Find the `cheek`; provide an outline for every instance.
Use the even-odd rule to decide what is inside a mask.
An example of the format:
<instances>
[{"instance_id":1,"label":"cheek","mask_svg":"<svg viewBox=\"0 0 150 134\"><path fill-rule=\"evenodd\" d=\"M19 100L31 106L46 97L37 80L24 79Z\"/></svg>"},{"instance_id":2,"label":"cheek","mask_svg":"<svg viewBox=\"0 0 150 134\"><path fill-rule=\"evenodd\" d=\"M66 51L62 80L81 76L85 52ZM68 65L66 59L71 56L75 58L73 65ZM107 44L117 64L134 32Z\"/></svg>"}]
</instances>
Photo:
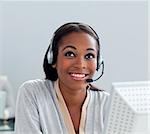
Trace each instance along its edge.
<instances>
[{"instance_id":1,"label":"cheek","mask_svg":"<svg viewBox=\"0 0 150 134\"><path fill-rule=\"evenodd\" d=\"M97 66L97 61L93 61L93 62L89 64L89 68L91 71L91 72L95 73Z\"/></svg>"},{"instance_id":2,"label":"cheek","mask_svg":"<svg viewBox=\"0 0 150 134\"><path fill-rule=\"evenodd\" d=\"M90 71L90 75L93 76L95 74L97 66L97 61L95 60L91 61L88 63L88 70Z\"/></svg>"},{"instance_id":3,"label":"cheek","mask_svg":"<svg viewBox=\"0 0 150 134\"><path fill-rule=\"evenodd\" d=\"M69 66L69 63L65 60L61 57L63 56L59 56L57 61L56 64L56 68L58 73L61 74L65 72L65 69L66 71Z\"/></svg>"}]
</instances>

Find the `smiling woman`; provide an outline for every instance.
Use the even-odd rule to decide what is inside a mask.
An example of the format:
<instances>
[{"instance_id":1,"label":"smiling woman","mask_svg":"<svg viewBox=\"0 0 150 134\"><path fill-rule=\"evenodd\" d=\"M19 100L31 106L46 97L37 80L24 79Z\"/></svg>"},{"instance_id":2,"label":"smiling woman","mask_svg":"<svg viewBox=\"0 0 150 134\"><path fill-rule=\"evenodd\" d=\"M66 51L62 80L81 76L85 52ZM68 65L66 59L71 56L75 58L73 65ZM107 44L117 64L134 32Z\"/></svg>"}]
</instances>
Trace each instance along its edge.
<instances>
[{"instance_id":1,"label":"smiling woman","mask_svg":"<svg viewBox=\"0 0 150 134\"><path fill-rule=\"evenodd\" d=\"M56 64L55 64L59 79L59 84L62 86L66 87L66 85L69 89L71 88L75 88L70 91L86 89L87 84L86 79L91 78L95 72L96 69L97 57L98 50L97 43L94 38L90 37L92 36L88 34L83 32L75 33L77 32L73 32L69 34L62 38L59 44L59 49ZM62 90L64 89L63 87Z\"/></svg>"},{"instance_id":2,"label":"smiling woman","mask_svg":"<svg viewBox=\"0 0 150 134\"><path fill-rule=\"evenodd\" d=\"M32 133L41 134L59 133L62 134L81 134L102 133L104 126L103 127L104 120L105 106L108 98L108 94L104 91L92 86L87 80L92 78L95 73L100 67L100 45L98 36L92 27L91 27L86 24L75 22L71 22L63 25L56 30L49 46L45 54L43 66L46 77L44 80L34 80L25 82L20 88L18 95L17 101L16 116L16 121L15 128L16 134L27 134L25 133L34 134Z\"/></svg>"}]
</instances>

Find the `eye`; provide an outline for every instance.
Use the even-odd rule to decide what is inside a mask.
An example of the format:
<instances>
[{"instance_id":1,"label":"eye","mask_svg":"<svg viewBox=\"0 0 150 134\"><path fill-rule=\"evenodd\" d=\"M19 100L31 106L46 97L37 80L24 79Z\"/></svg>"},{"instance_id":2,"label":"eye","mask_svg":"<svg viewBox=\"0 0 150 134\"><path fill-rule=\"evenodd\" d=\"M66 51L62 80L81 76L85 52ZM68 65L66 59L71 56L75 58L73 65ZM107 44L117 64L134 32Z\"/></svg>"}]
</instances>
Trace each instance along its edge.
<instances>
[{"instance_id":1,"label":"eye","mask_svg":"<svg viewBox=\"0 0 150 134\"><path fill-rule=\"evenodd\" d=\"M70 58L75 57L75 53L71 51L69 51L65 53L64 56Z\"/></svg>"},{"instance_id":2,"label":"eye","mask_svg":"<svg viewBox=\"0 0 150 134\"><path fill-rule=\"evenodd\" d=\"M90 60L90 59L94 59L95 57L95 55L91 53L89 53L85 55L85 59Z\"/></svg>"}]
</instances>

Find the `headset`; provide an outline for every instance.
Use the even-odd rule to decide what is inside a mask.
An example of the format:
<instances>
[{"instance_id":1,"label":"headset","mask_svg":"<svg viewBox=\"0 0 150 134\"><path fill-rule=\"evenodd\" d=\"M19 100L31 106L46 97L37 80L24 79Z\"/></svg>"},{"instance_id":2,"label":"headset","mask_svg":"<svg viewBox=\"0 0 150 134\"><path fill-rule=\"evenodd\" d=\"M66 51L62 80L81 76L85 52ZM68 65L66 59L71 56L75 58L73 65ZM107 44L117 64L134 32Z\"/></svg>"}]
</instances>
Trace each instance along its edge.
<instances>
[{"instance_id":1,"label":"headset","mask_svg":"<svg viewBox=\"0 0 150 134\"><path fill-rule=\"evenodd\" d=\"M88 27L88 29L90 29L95 36L98 44L100 48L100 44L98 35L92 27L86 24L81 23L77 22L70 22L68 23L67 23L59 27L54 33L50 42L50 44L48 48L47 58L48 64L52 64L51 65L53 64L54 56L54 48L55 50L54 46L55 48L54 44L55 45L54 41L56 40L57 36L58 33L65 27L71 26L72 24L72 26L76 25ZM104 73L104 61L100 53L100 51L99 49L99 54L97 58L98 59L97 64L97 70L96 68L97 72L101 67L101 75L97 78L93 80L94 79L87 79L86 82L88 82L88 83L96 81L101 78ZM86 32L86 33L90 34L87 32ZM84 31L83 29L82 31ZM76 32L75 30L74 32Z\"/></svg>"}]
</instances>

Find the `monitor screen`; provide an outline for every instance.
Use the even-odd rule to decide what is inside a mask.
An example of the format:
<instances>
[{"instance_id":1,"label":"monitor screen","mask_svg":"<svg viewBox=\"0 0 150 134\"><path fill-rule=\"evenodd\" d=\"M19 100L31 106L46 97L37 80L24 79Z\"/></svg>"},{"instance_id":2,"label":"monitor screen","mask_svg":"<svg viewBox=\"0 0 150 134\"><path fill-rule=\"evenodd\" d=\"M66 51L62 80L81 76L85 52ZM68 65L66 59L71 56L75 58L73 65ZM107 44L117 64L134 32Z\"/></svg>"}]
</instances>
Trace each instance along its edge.
<instances>
[{"instance_id":1,"label":"monitor screen","mask_svg":"<svg viewBox=\"0 0 150 134\"><path fill-rule=\"evenodd\" d=\"M150 81L137 81L135 82L123 82L113 83L112 85L112 89L110 92L110 97L107 110L106 116L104 133L102 134L150 134Z\"/></svg>"}]
</instances>

